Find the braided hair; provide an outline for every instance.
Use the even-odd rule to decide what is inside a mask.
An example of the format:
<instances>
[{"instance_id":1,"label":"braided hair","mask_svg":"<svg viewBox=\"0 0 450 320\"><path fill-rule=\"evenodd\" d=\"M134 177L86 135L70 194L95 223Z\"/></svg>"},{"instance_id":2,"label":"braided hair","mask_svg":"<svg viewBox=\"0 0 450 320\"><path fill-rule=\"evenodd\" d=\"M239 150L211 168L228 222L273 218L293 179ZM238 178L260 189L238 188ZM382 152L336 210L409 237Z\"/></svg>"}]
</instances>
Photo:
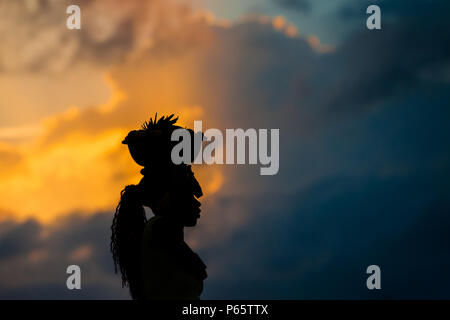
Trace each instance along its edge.
<instances>
[{"instance_id":1,"label":"braided hair","mask_svg":"<svg viewBox=\"0 0 450 320\"><path fill-rule=\"evenodd\" d=\"M121 198L115 212L111 228L112 232L110 247L113 256L115 272L120 271L122 279L122 287L129 287L130 293L133 299L138 299L142 298L141 281L141 244L144 228L147 221L144 208L142 204L139 186L134 185L130 185L125 187L121 194Z\"/></svg>"}]
</instances>

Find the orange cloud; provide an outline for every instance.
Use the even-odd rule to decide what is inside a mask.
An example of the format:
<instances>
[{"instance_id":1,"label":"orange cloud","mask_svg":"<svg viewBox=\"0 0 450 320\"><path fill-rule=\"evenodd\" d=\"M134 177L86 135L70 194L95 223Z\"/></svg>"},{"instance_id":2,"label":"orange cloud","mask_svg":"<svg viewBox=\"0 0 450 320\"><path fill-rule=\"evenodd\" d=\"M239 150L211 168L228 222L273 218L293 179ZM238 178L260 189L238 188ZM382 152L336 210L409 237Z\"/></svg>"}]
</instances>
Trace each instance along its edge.
<instances>
[{"instance_id":1,"label":"orange cloud","mask_svg":"<svg viewBox=\"0 0 450 320\"><path fill-rule=\"evenodd\" d=\"M0 200L3 212L12 212L15 219L20 220L33 217L44 223L52 222L55 218L75 212L82 214L90 214L104 210L113 211L119 199L120 191L125 185L138 183L141 177L139 172L141 168L133 162L126 147L121 142L129 130L138 128L141 123L156 112L160 114L175 113L180 116L182 126L192 126L193 120L203 117L203 108L199 106L188 106L181 104L186 98L187 93L184 83L187 79L176 72L176 66L169 63L167 67L161 66L159 75L152 84L147 81L139 82L133 74L126 73L121 75L130 86L123 88L115 87L111 100L103 105L83 109L72 107L62 114L46 119L43 125L45 133L33 142L24 145L4 143L0 145L0 168L8 168L0 171L2 178L0 185ZM220 188L221 180L220 173L216 172L213 176L203 175L205 179L204 187L211 194ZM158 74L157 67L153 73ZM152 89L146 90L148 84ZM173 72L166 72L172 68Z\"/></svg>"},{"instance_id":2,"label":"orange cloud","mask_svg":"<svg viewBox=\"0 0 450 320\"><path fill-rule=\"evenodd\" d=\"M79 247L70 252L68 256L68 260L77 262L89 259L91 257L93 253L93 249L91 245L83 245Z\"/></svg>"},{"instance_id":3,"label":"orange cloud","mask_svg":"<svg viewBox=\"0 0 450 320\"><path fill-rule=\"evenodd\" d=\"M206 128L229 124L230 114L241 114L242 110L222 108L238 89L232 87L242 71L235 62L240 48L228 48L217 35L231 27L230 23L208 15L193 15L190 10L166 5L158 0L146 1L148 11L142 12L137 0L122 5L123 1L102 2L91 6L86 4L86 22L92 26L81 36L86 45L86 53L79 55L85 64L77 64L68 71L72 80L57 85L61 74L53 73L53 82L39 95L40 84L35 79L31 80L37 103L35 113L41 116L39 130L33 131L34 126L15 126L0 130L0 136L18 136L28 134L34 138L22 143L14 141L0 144L0 219L12 216L20 221L32 217L46 223L53 222L56 218L75 212L86 215L103 210L113 211L119 199L120 191L126 184L139 183L140 167L133 162L126 148L121 142L128 131L137 128L157 112L161 115L174 113L180 116L180 125L191 127L194 120L203 120ZM205 201L215 201L210 196L222 190L231 177L224 174L224 167L199 166L194 169L206 194ZM264 24L289 37L296 37L296 29L281 17L274 18L259 16L252 23ZM18 99L15 107L1 112L16 116L25 111ZM60 99L64 112L55 107L44 108L46 99L54 104L53 99ZM99 55L112 63L107 67L92 56ZM89 65L94 66L95 81L90 81ZM102 52L101 46L109 43L112 52ZM222 59L234 69L221 69ZM111 20L112 30L100 22ZM87 91L89 99L74 98L79 94L84 97ZM147 25L149 15L157 20ZM311 39L310 44L317 47L319 42ZM132 26L130 30L124 27L128 20ZM12 83L10 78L3 78L4 83ZM93 18L96 12L100 17L98 21ZM62 94L74 90L75 95ZM18 65L29 67L35 62L31 63ZM14 66L2 65L14 71ZM110 94L109 101L105 93L108 89ZM265 57L255 57L254 62ZM236 47L241 43L230 42ZM130 35L132 44L126 41ZM115 55L119 51L125 54ZM31 100L26 104L32 106Z\"/></svg>"}]
</instances>

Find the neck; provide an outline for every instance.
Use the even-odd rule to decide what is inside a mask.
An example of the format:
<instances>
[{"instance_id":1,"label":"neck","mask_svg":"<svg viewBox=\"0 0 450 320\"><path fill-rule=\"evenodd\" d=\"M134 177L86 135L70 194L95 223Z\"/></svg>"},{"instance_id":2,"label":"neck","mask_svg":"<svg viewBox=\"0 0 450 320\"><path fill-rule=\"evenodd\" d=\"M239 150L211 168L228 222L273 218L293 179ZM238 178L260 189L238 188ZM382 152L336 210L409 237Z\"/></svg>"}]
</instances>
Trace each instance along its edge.
<instances>
[{"instance_id":1,"label":"neck","mask_svg":"<svg viewBox=\"0 0 450 320\"><path fill-rule=\"evenodd\" d=\"M172 228L179 239L184 240L184 226L182 222L177 219L170 216L165 216L167 220L168 221L169 221Z\"/></svg>"}]
</instances>

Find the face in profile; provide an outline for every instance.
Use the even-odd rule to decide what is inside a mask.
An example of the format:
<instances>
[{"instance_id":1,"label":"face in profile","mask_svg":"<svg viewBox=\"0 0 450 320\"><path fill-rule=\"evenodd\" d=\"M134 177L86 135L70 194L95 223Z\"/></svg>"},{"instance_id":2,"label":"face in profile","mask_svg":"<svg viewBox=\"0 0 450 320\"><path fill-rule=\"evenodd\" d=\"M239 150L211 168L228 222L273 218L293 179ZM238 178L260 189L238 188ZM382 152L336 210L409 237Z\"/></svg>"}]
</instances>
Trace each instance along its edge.
<instances>
[{"instance_id":1,"label":"face in profile","mask_svg":"<svg viewBox=\"0 0 450 320\"><path fill-rule=\"evenodd\" d=\"M185 227L192 227L196 225L199 218L201 210L200 208L201 204L190 187L191 183L182 183L186 181L176 181L176 185L172 186L166 181L158 183L145 175L144 176L139 184L142 188L143 204L146 206L150 207L155 215L168 216L178 219Z\"/></svg>"}]
</instances>

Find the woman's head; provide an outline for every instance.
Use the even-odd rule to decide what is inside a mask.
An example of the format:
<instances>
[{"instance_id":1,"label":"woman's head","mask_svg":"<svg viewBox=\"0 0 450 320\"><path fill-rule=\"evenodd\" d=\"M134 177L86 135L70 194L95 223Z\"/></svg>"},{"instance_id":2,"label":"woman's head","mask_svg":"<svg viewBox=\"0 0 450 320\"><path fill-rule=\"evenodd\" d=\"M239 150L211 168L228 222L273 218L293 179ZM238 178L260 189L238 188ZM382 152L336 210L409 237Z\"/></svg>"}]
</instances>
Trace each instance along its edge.
<instances>
[{"instance_id":1,"label":"woman's head","mask_svg":"<svg viewBox=\"0 0 450 320\"><path fill-rule=\"evenodd\" d=\"M164 216L168 216L178 221L184 226L190 227L195 226L200 215L200 209L201 203L196 199L202 195L200 186L198 182L195 178L189 166L168 166L165 170L155 169L151 170L147 168L141 171L144 176L139 184L141 188L142 201L144 205L150 207L155 215Z\"/></svg>"}]
</instances>

